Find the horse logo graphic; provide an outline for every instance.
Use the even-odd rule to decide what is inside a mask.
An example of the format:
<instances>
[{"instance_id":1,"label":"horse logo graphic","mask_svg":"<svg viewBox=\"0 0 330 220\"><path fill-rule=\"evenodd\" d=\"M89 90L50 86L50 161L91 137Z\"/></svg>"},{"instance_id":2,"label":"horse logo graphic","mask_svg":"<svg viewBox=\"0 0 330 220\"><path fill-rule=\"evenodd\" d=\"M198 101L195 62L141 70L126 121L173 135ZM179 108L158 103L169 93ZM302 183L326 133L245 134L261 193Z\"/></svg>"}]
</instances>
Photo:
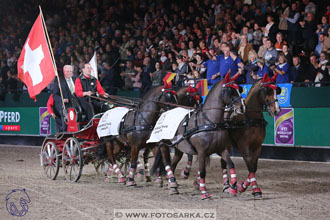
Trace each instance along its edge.
<instances>
[{"instance_id":1,"label":"horse logo graphic","mask_svg":"<svg viewBox=\"0 0 330 220\"><path fill-rule=\"evenodd\" d=\"M279 96L278 94L279 104L283 104L287 102L289 97L289 93L288 88L284 87L281 87L281 93Z\"/></svg>"},{"instance_id":2,"label":"horse logo graphic","mask_svg":"<svg viewBox=\"0 0 330 220\"><path fill-rule=\"evenodd\" d=\"M32 202L31 201L30 198L27 193L25 189L14 189L7 195L5 200L6 202L6 208L9 214L10 214L13 216L21 217L27 214L28 212L28 203ZM19 206L17 206L18 204L19 202Z\"/></svg>"}]
</instances>

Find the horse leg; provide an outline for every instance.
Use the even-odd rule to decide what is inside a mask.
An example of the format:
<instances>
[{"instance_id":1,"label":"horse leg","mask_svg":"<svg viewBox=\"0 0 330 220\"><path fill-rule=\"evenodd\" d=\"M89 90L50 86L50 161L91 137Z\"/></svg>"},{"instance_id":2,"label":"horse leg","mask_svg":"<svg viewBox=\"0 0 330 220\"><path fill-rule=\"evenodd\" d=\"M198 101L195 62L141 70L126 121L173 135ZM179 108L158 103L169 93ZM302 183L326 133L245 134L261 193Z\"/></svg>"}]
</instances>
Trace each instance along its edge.
<instances>
[{"instance_id":1,"label":"horse leg","mask_svg":"<svg viewBox=\"0 0 330 220\"><path fill-rule=\"evenodd\" d=\"M227 171L228 170L223 168L223 189L224 193L228 188L228 192L233 195L236 195L238 191L237 190L237 176L234 164L230 157L229 151L225 150L221 153L221 166L226 168L226 166L227 164L230 172L230 174L231 184L229 185L228 175Z\"/></svg>"},{"instance_id":2,"label":"horse leg","mask_svg":"<svg viewBox=\"0 0 330 220\"><path fill-rule=\"evenodd\" d=\"M146 180L146 182L151 182L151 179L149 169L149 165L148 161L149 157L150 149L149 147L146 147L144 153L143 152L144 168L144 173Z\"/></svg>"},{"instance_id":3,"label":"horse leg","mask_svg":"<svg viewBox=\"0 0 330 220\"><path fill-rule=\"evenodd\" d=\"M110 163L109 168L107 173L107 177L105 181L107 182L110 180L112 173L112 171L114 171L118 177L118 183L123 184L125 184L126 180L124 176L121 172L116 163L114 158L116 157L114 156L116 152L113 151L121 151L119 145L116 145L116 149L114 150L113 147L114 149L113 141L111 141L106 143L106 147L109 160Z\"/></svg>"},{"instance_id":4,"label":"horse leg","mask_svg":"<svg viewBox=\"0 0 330 220\"><path fill-rule=\"evenodd\" d=\"M170 158L170 148L164 144L163 143L160 147L160 148L162 155L163 162L165 166L166 173L169 180L168 185L169 189L170 189L169 193L170 195L177 194L179 193L177 189L178 187L178 183L177 185L176 179L173 172L172 171L170 164L171 159Z\"/></svg>"},{"instance_id":5,"label":"horse leg","mask_svg":"<svg viewBox=\"0 0 330 220\"><path fill-rule=\"evenodd\" d=\"M188 179L191 169L192 166L193 156L189 154L187 154L188 160L185 168L181 173L181 177L184 179Z\"/></svg>"},{"instance_id":6,"label":"horse leg","mask_svg":"<svg viewBox=\"0 0 330 220\"><path fill-rule=\"evenodd\" d=\"M246 157L245 156L243 157L245 161L249 171L249 174L247 178L244 182L242 181L241 180L238 184L238 189L241 193L245 191L248 187L250 184L252 187L252 193L255 199L259 199L262 198L262 192L256 181L256 179L255 174L257 170L258 156ZM258 155L260 154L255 154Z\"/></svg>"},{"instance_id":7,"label":"horse leg","mask_svg":"<svg viewBox=\"0 0 330 220\"><path fill-rule=\"evenodd\" d=\"M176 148L175 147L175 152L172 163L171 168L174 173L175 171L175 170L179 161L182 159L183 153Z\"/></svg>"},{"instance_id":8,"label":"horse leg","mask_svg":"<svg viewBox=\"0 0 330 220\"><path fill-rule=\"evenodd\" d=\"M230 187L228 175L227 168L227 164L225 160L221 157L220 163L221 162L222 173L223 181L222 179L223 187L223 191L224 193L228 193L228 190Z\"/></svg>"},{"instance_id":9,"label":"horse leg","mask_svg":"<svg viewBox=\"0 0 330 220\"><path fill-rule=\"evenodd\" d=\"M200 180L200 171L198 171L196 177L196 178L193 183L195 189L198 190L199 190Z\"/></svg>"},{"instance_id":10,"label":"horse leg","mask_svg":"<svg viewBox=\"0 0 330 220\"><path fill-rule=\"evenodd\" d=\"M258 158L260 154L261 150L261 144L260 147L253 151L250 150L244 154L243 155L244 160L247 167L249 171L249 174L247 178L244 182L242 181L241 180L238 184L238 189L240 192L244 192L248 187L250 184L252 187L252 194L256 200L262 198L262 193L260 187L258 186L255 174L257 171L258 162Z\"/></svg>"},{"instance_id":11,"label":"horse leg","mask_svg":"<svg viewBox=\"0 0 330 220\"><path fill-rule=\"evenodd\" d=\"M143 166L140 160L141 159L138 159L137 164L137 175L138 179L142 179L144 173Z\"/></svg>"},{"instance_id":12,"label":"horse leg","mask_svg":"<svg viewBox=\"0 0 330 220\"><path fill-rule=\"evenodd\" d=\"M138 154L139 152L137 147L131 147L131 165L129 173L129 177L128 179L127 186L136 186L136 184L134 180L134 176L136 171L137 166Z\"/></svg>"},{"instance_id":13,"label":"horse leg","mask_svg":"<svg viewBox=\"0 0 330 220\"><path fill-rule=\"evenodd\" d=\"M201 196L202 200L209 199L211 198L211 195L207 192L205 182L206 174L206 170L205 166L206 156L204 151L203 153L199 153L198 157L199 161L200 180L199 189L202 195Z\"/></svg>"},{"instance_id":14,"label":"horse leg","mask_svg":"<svg viewBox=\"0 0 330 220\"><path fill-rule=\"evenodd\" d=\"M163 178L161 174L160 173L160 167L158 167L155 172L155 183L159 185L157 186L161 187L159 188L163 187ZM153 154L156 160L156 156L158 152L160 149L159 150L158 146L154 146L156 147L153 147L152 152L153 150Z\"/></svg>"}]
</instances>

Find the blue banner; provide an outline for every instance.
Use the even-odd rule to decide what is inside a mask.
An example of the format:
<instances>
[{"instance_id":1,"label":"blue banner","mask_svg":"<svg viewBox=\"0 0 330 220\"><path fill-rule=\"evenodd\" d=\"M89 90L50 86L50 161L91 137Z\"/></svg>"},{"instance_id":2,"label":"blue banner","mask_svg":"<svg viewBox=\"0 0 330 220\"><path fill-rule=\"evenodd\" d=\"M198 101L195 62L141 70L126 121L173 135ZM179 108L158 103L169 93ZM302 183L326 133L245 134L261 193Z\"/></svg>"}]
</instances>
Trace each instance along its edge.
<instances>
[{"instance_id":1,"label":"blue banner","mask_svg":"<svg viewBox=\"0 0 330 220\"><path fill-rule=\"evenodd\" d=\"M288 84L277 84L277 86L281 88L281 95L280 93L277 97L279 102L280 107L291 107L290 99L292 87L292 84ZM245 99L249 91L252 86L252 84L243 84L239 85L243 88L243 92L241 94L242 98L244 98ZM212 86L208 86L209 91L211 90ZM204 103L206 96L205 97L201 97L203 98L203 102L201 103Z\"/></svg>"},{"instance_id":2,"label":"blue banner","mask_svg":"<svg viewBox=\"0 0 330 220\"><path fill-rule=\"evenodd\" d=\"M239 85L243 88L243 92L241 93L241 97L245 99L249 91L252 86L252 84L241 84L243 85Z\"/></svg>"},{"instance_id":3,"label":"blue banner","mask_svg":"<svg viewBox=\"0 0 330 220\"><path fill-rule=\"evenodd\" d=\"M290 83L286 84L278 84L278 85L281 89L281 94L277 95L279 103L280 107L291 107L290 96L291 96L292 84L288 84Z\"/></svg>"}]
</instances>

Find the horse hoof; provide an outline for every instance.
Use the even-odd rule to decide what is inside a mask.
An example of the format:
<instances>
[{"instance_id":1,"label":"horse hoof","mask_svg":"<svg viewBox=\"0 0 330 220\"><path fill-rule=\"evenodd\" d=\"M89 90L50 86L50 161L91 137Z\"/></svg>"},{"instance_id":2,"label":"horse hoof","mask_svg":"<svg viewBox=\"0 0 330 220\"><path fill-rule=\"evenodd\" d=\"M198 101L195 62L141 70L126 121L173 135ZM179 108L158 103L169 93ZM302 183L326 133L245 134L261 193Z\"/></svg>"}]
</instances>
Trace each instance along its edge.
<instances>
[{"instance_id":1,"label":"horse hoof","mask_svg":"<svg viewBox=\"0 0 330 220\"><path fill-rule=\"evenodd\" d=\"M201 195L201 199L204 200L210 200L211 199L211 195L208 193L204 193Z\"/></svg>"},{"instance_id":2,"label":"horse hoof","mask_svg":"<svg viewBox=\"0 0 330 220\"><path fill-rule=\"evenodd\" d=\"M194 188L194 189L199 190L199 182L200 181L196 180L193 182Z\"/></svg>"},{"instance_id":3,"label":"horse hoof","mask_svg":"<svg viewBox=\"0 0 330 220\"><path fill-rule=\"evenodd\" d=\"M236 189L231 187L229 187L228 190L229 194L234 195L234 196L237 195L238 191L236 187Z\"/></svg>"},{"instance_id":4,"label":"horse hoof","mask_svg":"<svg viewBox=\"0 0 330 220\"><path fill-rule=\"evenodd\" d=\"M238 187L238 191L241 193L245 192L247 188L244 188L243 185L244 182L243 181L239 181L237 187Z\"/></svg>"},{"instance_id":5,"label":"horse hoof","mask_svg":"<svg viewBox=\"0 0 330 220\"><path fill-rule=\"evenodd\" d=\"M123 177L122 177L118 179L118 183L121 184L125 184L126 183L126 179Z\"/></svg>"},{"instance_id":6,"label":"horse hoof","mask_svg":"<svg viewBox=\"0 0 330 220\"><path fill-rule=\"evenodd\" d=\"M171 188L177 188L178 186L176 182L169 182L168 187Z\"/></svg>"},{"instance_id":7,"label":"horse hoof","mask_svg":"<svg viewBox=\"0 0 330 220\"><path fill-rule=\"evenodd\" d=\"M109 177L105 178L105 182L108 183L110 182L109 178L107 178Z\"/></svg>"},{"instance_id":8,"label":"horse hoof","mask_svg":"<svg viewBox=\"0 0 330 220\"><path fill-rule=\"evenodd\" d=\"M127 186L136 186L136 185L135 181L128 181L127 184Z\"/></svg>"},{"instance_id":9,"label":"horse hoof","mask_svg":"<svg viewBox=\"0 0 330 220\"><path fill-rule=\"evenodd\" d=\"M151 177L150 176L146 176L146 182L151 182Z\"/></svg>"},{"instance_id":10,"label":"horse hoof","mask_svg":"<svg viewBox=\"0 0 330 220\"><path fill-rule=\"evenodd\" d=\"M262 193L260 192L255 192L253 193L252 193L254 197L254 199L258 200L261 199L262 199Z\"/></svg>"},{"instance_id":11,"label":"horse hoof","mask_svg":"<svg viewBox=\"0 0 330 220\"><path fill-rule=\"evenodd\" d=\"M179 192L177 188L170 188L169 193L169 195L174 195L179 194Z\"/></svg>"},{"instance_id":12,"label":"horse hoof","mask_svg":"<svg viewBox=\"0 0 330 220\"><path fill-rule=\"evenodd\" d=\"M228 185L224 185L223 188L223 193L229 193L229 190L230 186Z\"/></svg>"},{"instance_id":13,"label":"horse hoof","mask_svg":"<svg viewBox=\"0 0 330 220\"><path fill-rule=\"evenodd\" d=\"M185 173L185 172L183 169L181 173L181 178L184 179L188 179L189 175L189 173Z\"/></svg>"},{"instance_id":14,"label":"horse hoof","mask_svg":"<svg viewBox=\"0 0 330 220\"><path fill-rule=\"evenodd\" d=\"M143 177L144 176L140 173L139 174L138 172L137 177L140 181Z\"/></svg>"}]
</instances>

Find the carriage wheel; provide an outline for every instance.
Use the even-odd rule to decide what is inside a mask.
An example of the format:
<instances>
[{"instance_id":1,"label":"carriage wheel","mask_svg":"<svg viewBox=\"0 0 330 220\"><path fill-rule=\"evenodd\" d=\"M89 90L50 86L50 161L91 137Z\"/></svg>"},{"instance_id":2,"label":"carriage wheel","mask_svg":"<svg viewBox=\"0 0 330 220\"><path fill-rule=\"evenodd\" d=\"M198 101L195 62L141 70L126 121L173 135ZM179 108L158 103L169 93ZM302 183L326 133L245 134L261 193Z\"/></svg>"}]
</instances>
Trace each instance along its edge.
<instances>
[{"instance_id":1,"label":"carriage wheel","mask_svg":"<svg viewBox=\"0 0 330 220\"><path fill-rule=\"evenodd\" d=\"M63 147L62 156L62 164L64 171L66 179L73 182L77 182L81 176L83 165L82 157L82 153L80 145L77 139L73 137L69 137L65 142Z\"/></svg>"},{"instance_id":2,"label":"carriage wheel","mask_svg":"<svg viewBox=\"0 0 330 220\"><path fill-rule=\"evenodd\" d=\"M55 180L58 174L59 170L59 162L60 164L59 158L59 154L58 149L55 143L53 142L48 142L42 147L41 152L40 158L41 162L41 165L44 171L45 176L53 180Z\"/></svg>"},{"instance_id":3,"label":"carriage wheel","mask_svg":"<svg viewBox=\"0 0 330 220\"><path fill-rule=\"evenodd\" d=\"M95 160L94 162L94 166L96 171L98 175L102 176L106 176L107 174L107 172L109 168L109 163L105 160Z\"/></svg>"}]
</instances>

